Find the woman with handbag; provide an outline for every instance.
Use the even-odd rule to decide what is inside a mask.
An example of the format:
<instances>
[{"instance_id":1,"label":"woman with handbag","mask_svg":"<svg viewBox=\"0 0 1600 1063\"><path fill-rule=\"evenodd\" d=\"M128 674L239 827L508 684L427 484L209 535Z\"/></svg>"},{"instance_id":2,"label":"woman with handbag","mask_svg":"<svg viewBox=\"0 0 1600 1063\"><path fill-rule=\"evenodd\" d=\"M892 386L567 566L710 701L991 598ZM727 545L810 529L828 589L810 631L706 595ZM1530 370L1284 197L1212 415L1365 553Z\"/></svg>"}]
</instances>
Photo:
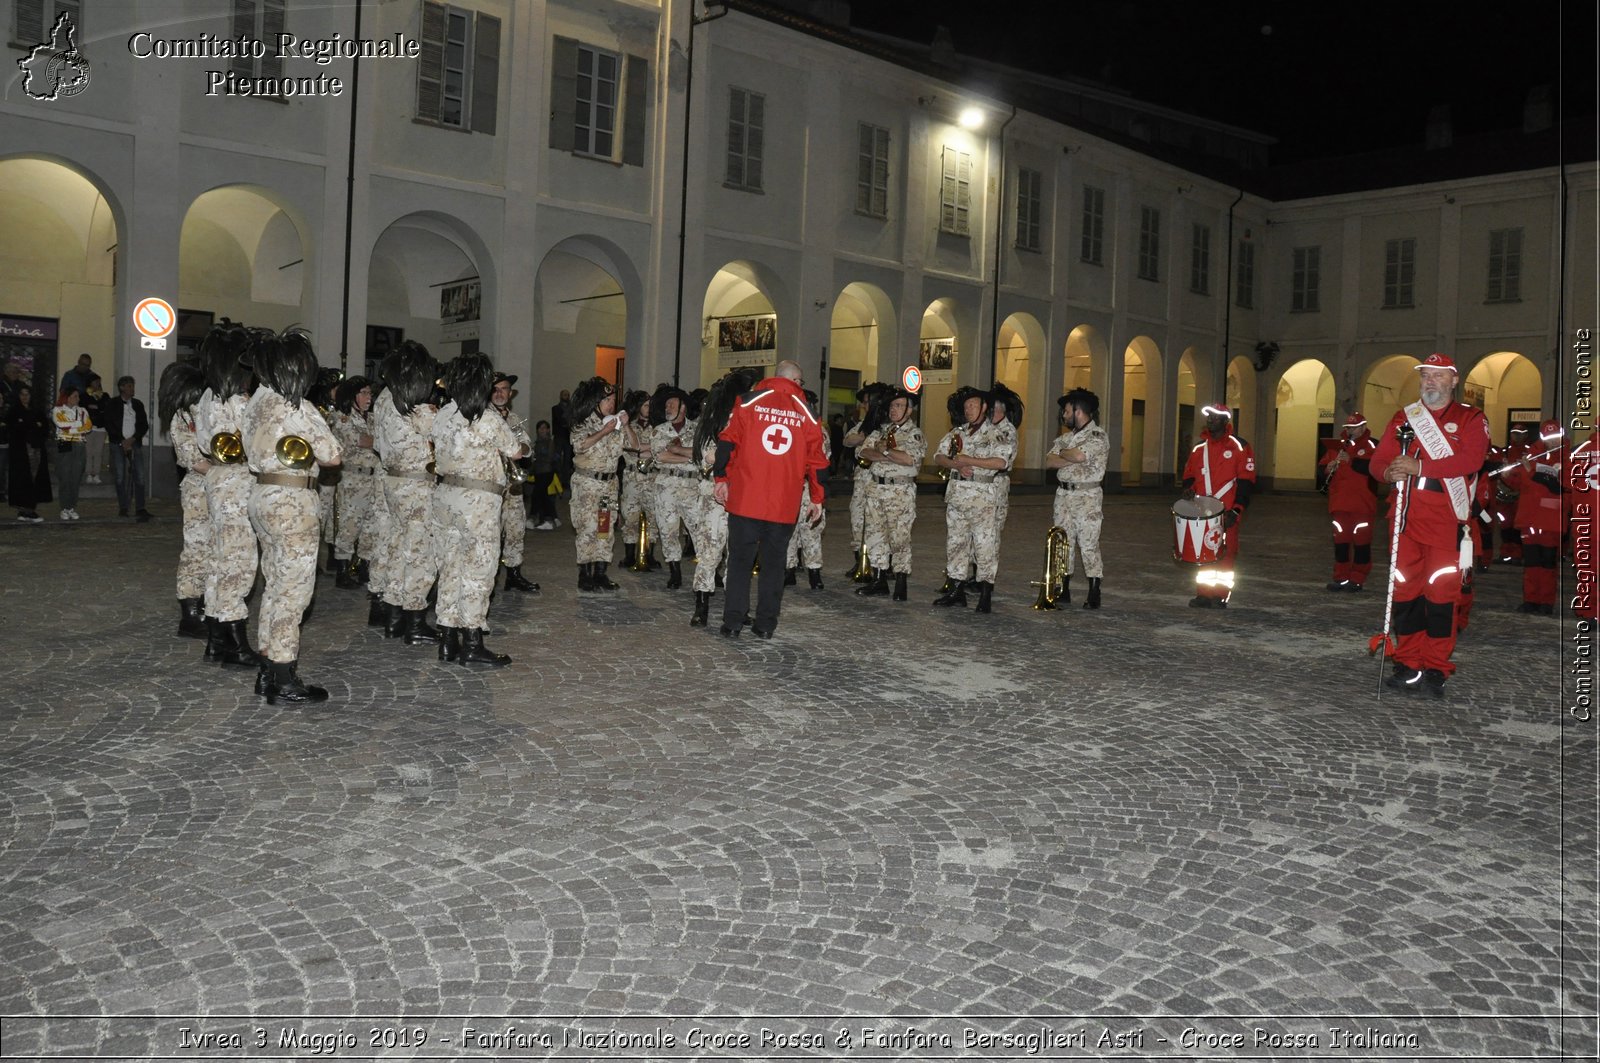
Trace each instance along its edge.
<instances>
[{"instance_id":1,"label":"woman with handbag","mask_svg":"<svg viewBox=\"0 0 1600 1063\"><path fill-rule=\"evenodd\" d=\"M93 425L88 413L80 404L80 393L75 386L68 385L63 387L52 413L57 451L56 467L60 490L60 520L80 520L75 508L85 472L86 457L85 440Z\"/></svg>"},{"instance_id":2,"label":"woman with handbag","mask_svg":"<svg viewBox=\"0 0 1600 1063\"><path fill-rule=\"evenodd\" d=\"M50 481L44 448L51 435L49 423L41 412L33 405L31 388L24 384L18 388L14 402L5 414L5 433L9 449L8 502L18 510L17 521L27 523L39 523L43 520L36 511L37 504L51 500Z\"/></svg>"}]
</instances>

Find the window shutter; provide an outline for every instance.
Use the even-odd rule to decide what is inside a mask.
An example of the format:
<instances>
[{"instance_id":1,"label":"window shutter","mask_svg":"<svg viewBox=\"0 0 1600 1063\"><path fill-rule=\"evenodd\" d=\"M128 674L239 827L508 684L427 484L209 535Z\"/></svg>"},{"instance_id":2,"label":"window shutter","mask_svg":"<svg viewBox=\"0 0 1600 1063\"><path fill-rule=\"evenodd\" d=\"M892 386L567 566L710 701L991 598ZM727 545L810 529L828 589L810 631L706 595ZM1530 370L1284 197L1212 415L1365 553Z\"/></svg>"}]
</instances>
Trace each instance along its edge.
<instances>
[{"instance_id":1,"label":"window shutter","mask_svg":"<svg viewBox=\"0 0 1600 1063\"><path fill-rule=\"evenodd\" d=\"M286 24L285 0L263 0L262 39L266 47L266 52L261 61L261 74L265 77L282 77L284 69L284 58L277 52L278 36L285 32Z\"/></svg>"},{"instance_id":2,"label":"window shutter","mask_svg":"<svg viewBox=\"0 0 1600 1063\"><path fill-rule=\"evenodd\" d=\"M947 232L956 232L956 198L957 166L956 153L947 146L942 149L942 165L940 201L941 210L940 221L940 229Z\"/></svg>"},{"instance_id":3,"label":"window shutter","mask_svg":"<svg viewBox=\"0 0 1600 1063\"><path fill-rule=\"evenodd\" d=\"M574 39L556 36L553 41L551 72L551 103L549 141L550 148L569 152L575 150L576 84L579 43Z\"/></svg>"},{"instance_id":4,"label":"window shutter","mask_svg":"<svg viewBox=\"0 0 1600 1063\"><path fill-rule=\"evenodd\" d=\"M496 131L501 19L478 12L476 17L473 54L470 123L472 131L494 135Z\"/></svg>"},{"instance_id":5,"label":"window shutter","mask_svg":"<svg viewBox=\"0 0 1600 1063\"><path fill-rule=\"evenodd\" d=\"M442 109L443 58L446 29L445 5L429 0L423 0L418 71L416 116L420 119L436 122L440 121Z\"/></svg>"},{"instance_id":6,"label":"window shutter","mask_svg":"<svg viewBox=\"0 0 1600 1063\"><path fill-rule=\"evenodd\" d=\"M731 88L729 94L729 112L727 132L727 154L725 182L731 185L739 186L744 184L744 171L743 162L745 153L744 120L746 105L746 95L743 90Z\"/></svg>"},{"instance_id":7,"label":"window shutter","mask_svg":"<svg viewBox=\"0 0 1600 1063\"><path fill-rule=\"evenodd\" d=\"M889 131L883 128L878 128L875 135L874 156L872 180L873 184L873 213L882 216L887 214Z\"/></svg>"},{"instance_id":8,"label":"window shutter","mask_svg":"<svg viewBox=\"0 0 1600 1063\"><path fill-rule=\"evenodd\" d=\"M246 38L253 39L257 36L256 13L256 0L234 0L233 7L231 33L234 39ZM249 56L236 56L229 59L229 67L232 72L243 77L254 76L254 60Z\"/></svg>"},{"instance_id":9,"label":"window shutter","mask_svg":"<svg viewBox=\"0 0 1600 1063\"><path fill-rule=\"evenodd\" d=\"M757 190L762 189L762 162L764 143L764 96L757 94L750 94L747 98L747 108L745 181L746 187Z\"/></svg>"},{"instance_id":10,"label":"window shutter","mask_svg":"<svg viewBox=\"0 0 1600 1063\"><path fill-rule=\"evenodd\" d=\"M47 41L47 33L54 26L45 26L46 10L49 0L16 0L15 15L15 42L22 45L30 46Z\"/></svg>"},{"instance_id":11,"label":"window shutter","mask_svg":"<svg viewBox=\"0 0 1600 1063\"><path fill-rule=\"evenodd\" d=\"M626 55L626 65L623 110L623 140L622 161L624 165L643 166L645 157L646 115L649 84L649 61L644 56Z\"/></svg>"},{"instance_id":12,"label":"window shutter","mask_svg":"<svg viewBox=\"0 0 1600 1063\"><path fill-rule=\"evenodd\" d=\"M970 228L970 213L972 156L962 151L958 156L956 214L958 235L968 235Z\"/></svg>"}]
</instances>

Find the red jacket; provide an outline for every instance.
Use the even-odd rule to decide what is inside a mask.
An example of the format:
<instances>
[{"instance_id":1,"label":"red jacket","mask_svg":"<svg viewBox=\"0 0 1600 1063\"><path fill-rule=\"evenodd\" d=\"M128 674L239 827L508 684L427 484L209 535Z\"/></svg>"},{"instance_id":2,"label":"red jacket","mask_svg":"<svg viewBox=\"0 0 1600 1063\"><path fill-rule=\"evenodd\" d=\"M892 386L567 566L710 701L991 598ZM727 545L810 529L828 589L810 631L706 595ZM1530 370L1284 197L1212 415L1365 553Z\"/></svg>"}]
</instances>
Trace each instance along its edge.
<instances>
[{"instance_id":1,"label":"red jacket","mask_svg":"<svg viewBox=\"0 0 1600 1063\"><path fill-rule=\"evenodd\" d=\"M816 472L829 464L823 452L821 428L805 402L801 389L792 381L770 376L740 398L719 440L733 448L723 465L720 453L716 479L728 483L727 513L782 524L796 523L795 496L800 484L808 484L810 501L820 504L825 496Z\"/></svg>"},{"instance_id":2,"label":"red jacket","mask_svg":"<svg viewBox=\"0 0 1600 1063\"><path fill-rule=\"evenodd\" d=\"M1373 518L1377 511L1377 497L1372 488L1368 468L1377 445L1369 434L1364 433L1351 440L1332 440L1320 463L1324 467L1330 465L1337 455L1343 454L1343 459L1329 477L1327 485L1329 513L1357 513Z\"/></svg>"},{"instance_id":3,"label":"red jacket","mask_svg":"<svg viewBox=\"0 0 1600 1063\"><path fill-rule=\"evenodd\" d=\"M1447 459L1429 458L1418 443L1411 444L1409 453L1420 458L1422 470L1421 478L1413 482L1420 489L1411 493L1409 512L1428 520L1437 519L1444 523L1458 520L1447 492L1427 488L1428 481L1437 486L1442 478L1465 477L1469 503L1475 486L1472 480L1482 468L1489 445L1487 422L1479 409L1452 401L1440 411L1426 411L1439 425L1453 452ZM1375 479L1382 480L1390 464L1401 452L1395 432L1399 425L1407 423L1406 409L1402 407L1390 420L1379 438L1378 447L1370 462L1369 473ZM1391 496L1391 513L1399 497L1397 493Z\"/></svg>"}]
</instances>

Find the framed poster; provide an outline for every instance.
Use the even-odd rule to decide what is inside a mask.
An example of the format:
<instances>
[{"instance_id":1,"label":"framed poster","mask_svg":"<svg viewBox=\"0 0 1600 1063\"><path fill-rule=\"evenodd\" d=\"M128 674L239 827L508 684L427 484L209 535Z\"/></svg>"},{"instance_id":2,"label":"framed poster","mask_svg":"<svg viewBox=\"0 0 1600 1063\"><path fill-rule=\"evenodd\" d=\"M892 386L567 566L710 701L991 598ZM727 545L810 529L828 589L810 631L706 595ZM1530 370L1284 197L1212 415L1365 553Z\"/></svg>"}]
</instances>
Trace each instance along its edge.
<instances>
[{"instance_id":1,"label":"framed poster","mask_svg":"<svg viewBox=\"0 0 1600 1063\"><path fill-rule=\"evenodd\" d=\"M776 313L717 319L718 368L729 369L745 366L762 366L775 364L776 359Z\"/></svg>"},{"instance_id":2,"label":"framed poster","mask_svg":"<svg viewBox=\"0 0 1600 1063\"><path fill-rule=\"evenodd\" d=\"M481 282L475 278L446 284L441 290L441 341L446 342L456 342L480 338L479 327L481 312Z\"/></svg>"},{"instance_id":3,"label":"framed poster","mask_svg":"<svg viewBox=\"0 0 1600 1063\"><path fill-rule=\"evenodd\" d=\"M923 338L919 345L919 366L924 384L948 384L953 382L955 353L955 337Z\"/></svg>"}]
</instances>

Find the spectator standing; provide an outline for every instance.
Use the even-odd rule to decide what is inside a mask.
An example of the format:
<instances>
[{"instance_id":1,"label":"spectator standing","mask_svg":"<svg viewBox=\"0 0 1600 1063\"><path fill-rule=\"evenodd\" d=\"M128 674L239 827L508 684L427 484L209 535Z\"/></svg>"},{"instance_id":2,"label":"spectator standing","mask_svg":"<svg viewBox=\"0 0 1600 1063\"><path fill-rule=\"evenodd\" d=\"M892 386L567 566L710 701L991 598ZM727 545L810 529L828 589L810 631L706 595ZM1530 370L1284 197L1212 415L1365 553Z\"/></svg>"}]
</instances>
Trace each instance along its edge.
<instances>
[{"instance_id":1,"label":"spectator standing","mask_svg":"<svg viewBox=\"0 0 1600 1063\"><path fill-rule=\"evenodd\" d=\"M85 438L85 483L97 485L101 483L101 474L105 467L107 435L104 407L107 397L104 391L101 377L97 374L90 374L80 403L87 413L93 426Z\"/></svg>"},{"instance_id":2,"label":"spectator standing","mask_svg":"<svg viewBox=\"0 0 1600 1063\"><path fill-rule=\"evenodd\" d=\"M525 526L533 530L550 531L560 526L555 505L549 489L556 471L558 448L550 422L542 420L536 424L536 435L533 441L531 458L533 471L532 483L528 489L528 499L531 512Z\"/></svg>"},{"instance_id":3,"label":"spectator standing","mask_svg":"<svg viewBox=\"0 0 1600 1063\"><path fill-rule=\"evenodd\" d=\"M573 427L572 415L573 409L571 390L563 389L560 393L560 399L551 409L552 436L556 442L557 458L556 468L565 484L570 484L573 471L573 458L574 452L570 439L570 434Z\"/></svg>"},{"instance_id":4,"label":"spectator standing","mask_svg":"<svg viewBox=\"0 0 1600 1063\"><path fill-rule=\"evenodd\" d=\"M146 508L146 490L143 448L149 432L149 418L144 404L134 396L137 384L132 376L122 376L118 382L118 397L106 400L103 405L104 427L115 450L112 456L112 468L119 506L119 516L128 517L131 491L137 520L142 523L152 519Z\"/></svg>"},{"instance_id":5,"label":"spectator standing","mask_svg":"<svg viewBox=\"0 0 1600 1063\"><path fill-rule=\"evenodd\" d=\"M81 353L73 369L64 374L61 384L61 390L65 391L69 386L77 390L81 397L86 391L90 377L94 375L92 369L92 356L87 353Z\"/></svg>"},{"instance_id":6,"label":"spectator standing","mask_svg":"<svg viewBox=\"0 0 1600 1063\"><path fill-rule=\"evenodd\" d=\"M80 394L76 387L64 387L52 412L57 452L57 472L60 489L60 520L79 520L79 515L75 509L84 474L85 462L84 440L92 425L87 413L80 405Z\"/></svg>"},{"instance_id":7,"label":"spectator standing","mask_svg":"<svg viewBox=\"0 0 1600 1063\"><path fill-rule=\"evenodd\" d=\"M52 434L49 423L33 402L31 388L23 382L13 394L4 416L5 436L8 446L8 502L18 510L17 520L26 523L38 523L43 520L36 511L37 504L51 500L49 472L44 449Z\"/></svg>"}]
</instances>

